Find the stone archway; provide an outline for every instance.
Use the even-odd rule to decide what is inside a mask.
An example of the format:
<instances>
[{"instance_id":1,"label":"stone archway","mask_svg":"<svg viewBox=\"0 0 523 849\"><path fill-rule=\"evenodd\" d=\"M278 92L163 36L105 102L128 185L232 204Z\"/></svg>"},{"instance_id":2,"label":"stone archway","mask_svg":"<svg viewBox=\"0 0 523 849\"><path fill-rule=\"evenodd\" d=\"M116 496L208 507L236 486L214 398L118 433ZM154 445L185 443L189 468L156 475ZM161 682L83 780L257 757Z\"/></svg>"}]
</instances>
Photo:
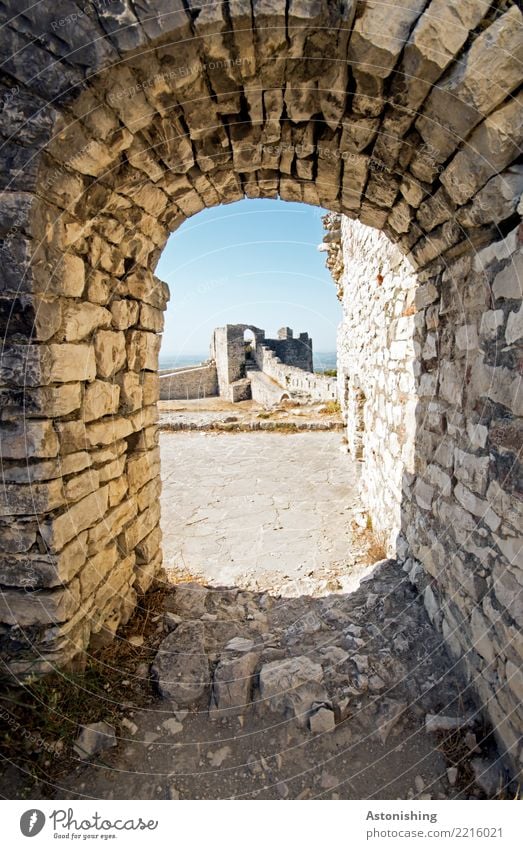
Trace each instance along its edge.
<instances>
[{"instance_id":1,"label":"stone archway","mask_svg":"<svg viewBox=\"0 0 523 849\"><path fill-rule=\"evenodd\" d=\"M70 3L62 18L47 4L19 4L1 30L9 48L1 83L8 136L4 145L6 183L1 198L4 344L1 363L3 408L2 597L3 645L11 667L18 674L72 662L93 639L107 639L124 620L161 565L159 524L159 459L156 441L157 354L168 290L152 273L168 234L187 217L206 207L247 197L273 197L319 205L379 229L406 254L416 270L415 373L419 398L413 466L394 494L401 516L400 559L415 558L430 577L424 593L431 616L467 669L508 747L515 745L510 715L521 679L514 678L515 656L501 650L515 637L523 616L517 599L522 576L515 569L520 502L512 502L516 438L520 314L513 309L518 298L520 170L513 167L521 143L522 15L516 3L409 0L395 3L240 1L210 5L142 0L83 10ZM471 361L467 340L480 329L482 346ZM456 302L449 293L463 287L464 297ZM502 331L510 351L499 352Z\"/></svg>"}]
</instances>

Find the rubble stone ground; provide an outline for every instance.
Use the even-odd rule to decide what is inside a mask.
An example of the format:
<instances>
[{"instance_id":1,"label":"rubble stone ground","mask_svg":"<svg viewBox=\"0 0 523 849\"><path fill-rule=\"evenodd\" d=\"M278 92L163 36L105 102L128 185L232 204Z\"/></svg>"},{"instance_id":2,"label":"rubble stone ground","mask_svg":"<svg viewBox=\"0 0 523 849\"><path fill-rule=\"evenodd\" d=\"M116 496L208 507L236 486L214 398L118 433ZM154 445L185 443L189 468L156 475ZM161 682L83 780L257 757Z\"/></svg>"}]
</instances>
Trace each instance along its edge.
<instances>
[{"instance_id":1,"label":"rubble stone ground","mask_svg":"<svg viewBox=\"0 0 523 849\"><path fill-rule=\"evenodd\" d=\"M181 430L202 431L219 430L223 431L252 430L275 430L290 425L289 430L343 430L342 418L338 409L322 402L304 402L287 401L269 408L260 403L251 400L232 403L222 398L209 397L201 399L159 401L160 426L163 431L177 431Z\"/></svg>"},{"instance_id":2,"label":"rubble stone ground","mask_svg":"<svg viewBox=\"0 0 523 849\"><path fill-rule=\"evenodd\" d=\"M417 591L394 559L359 567L357 580L341 574L344 553L347 574L358 558L347 533L351 518L358 518L354 465L344 455L336 466L328 460L339 445L340 437L333 433L285 436L249 434L234 437L199 434L163 435L165 559L172 569L183 552L187 569L199 566L197 580L177 584L166 596L164 612L158 617L157 629L163 636L150 669L136 671L159 696L147 709L129 709L116 730L99 723L81 734L76 747L82 761L64 784L69 797L191 799L229 798L432 799L487 795L497 791L504 778L483 741L481 720L427 615ZM438 728L466 731L470 751L468 761L451 762L438 747ZM474 773L481 783L467 778Z\"/></svg>"}]
</instances>

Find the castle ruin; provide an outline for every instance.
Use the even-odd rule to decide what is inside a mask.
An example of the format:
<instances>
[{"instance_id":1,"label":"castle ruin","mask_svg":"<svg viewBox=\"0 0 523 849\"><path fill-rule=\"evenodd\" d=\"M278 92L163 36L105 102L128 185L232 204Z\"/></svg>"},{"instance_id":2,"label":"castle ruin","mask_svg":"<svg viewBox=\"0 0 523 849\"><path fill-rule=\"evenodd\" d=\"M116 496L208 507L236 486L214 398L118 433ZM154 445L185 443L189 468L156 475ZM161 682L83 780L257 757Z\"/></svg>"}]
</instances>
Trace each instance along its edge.
<instances>
[{"instance_id":1,"label":"castle ruin","mask_svg":"<svg viewBox=\"0 0 523 849\"><path fill-rule=\"evenodd\" d=\"M292 329L284 327L279 330L276 339L266 338L265 331L252 325L240 324L228 325L214 329L210 350L210 360L197 366L160 372L160 396L161 400L191 399L218 396L232 402L251 400L269 406L291 399L323 401L335 400L337 396L337 386L336 379L313 373L312 341L307 333L300 333L298 338L294 338Z\"/></svg>"}]
</instances>

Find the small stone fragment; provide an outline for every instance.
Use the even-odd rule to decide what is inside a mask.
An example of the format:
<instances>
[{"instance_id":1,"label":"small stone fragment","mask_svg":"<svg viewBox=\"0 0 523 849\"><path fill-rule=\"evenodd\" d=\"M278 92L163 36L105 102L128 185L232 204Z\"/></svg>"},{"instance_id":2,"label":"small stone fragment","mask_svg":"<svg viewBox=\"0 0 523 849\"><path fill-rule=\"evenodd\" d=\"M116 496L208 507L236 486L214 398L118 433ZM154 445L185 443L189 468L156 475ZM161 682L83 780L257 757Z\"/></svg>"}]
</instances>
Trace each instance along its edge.
<instances>
[{"instance_id":1,"label":"small stone fragment","mask_svg":"<svg viewBox=\"0 0 523 849\"><path fill-rule=\"evenodd\" d=\"M168 733L172 735L180 733L183 729L183 724L175 718L171 718L166 720L162 723L162 727L168 731Z\"/></svg>"},{"instance_id":2,"label":"small stone fragment","mask_svg":"<svg viewBox=\"0 0 523 849\"><path fill-rule=\"evenodd\" d=\"M457 767L451 767L447 769L447 776L449 783L452 787L455 786L457 779L458 774L458 770Z\"/></svg>"},{"instance_id":3,"label":"small stone fragment","mask_svg":"<svg viewBox=\"0 0 523 849\"><path fill-rule=\"evenodd\" d=\"M253 640L242 637L235 637L226 644L225 649L226 651L239 652L249 652L253 649L255 644Z\"/></svg>"},{"instance_id":4,"label":"small stone fragment","mask_svg":"<svg viewBox=\"0 0 523 849\"><path fill-rule=\"evenodd\" d=\"M114 727L103 721L81 726L80 727L80 732L73 746L74 750L79 757L86 760L101 752L113 747L117 746L115 730Z\"/></svg>"},{"instance_id":5,"label":"small stone fragment","mask_svg":"<svg viewBox=\"0 0 523 849\"><path fill-rule=\"evenodd\" d=\"M322 734L334 730L335 726L335 716L334 711L326 707L322 707L310 716L309 721L309 726L312 733L317 734Z\"/></svg>"},{"instance_id":6,"label":"small stone fragment","mask_svg":"<svg viewBox=\"0 0 523 849\"><path fill-rule=\"evenodd\" d=\"M138 726L136 724L126 717L122 719L121 724L131 735L135 735L138 730Z\"/></svg>"},{"instance_id":7,"label":"small stone fragment","mask_svg":"<svg viewBox=\"0 0 523 849\"><path fill-rule=\"evenodd\" d=\"M207 752L207 758L210 763L211 767L220 767L225 760L230 756L231 752L231 748L226 745L212 752Z\"/></svg>"}]
</instances>

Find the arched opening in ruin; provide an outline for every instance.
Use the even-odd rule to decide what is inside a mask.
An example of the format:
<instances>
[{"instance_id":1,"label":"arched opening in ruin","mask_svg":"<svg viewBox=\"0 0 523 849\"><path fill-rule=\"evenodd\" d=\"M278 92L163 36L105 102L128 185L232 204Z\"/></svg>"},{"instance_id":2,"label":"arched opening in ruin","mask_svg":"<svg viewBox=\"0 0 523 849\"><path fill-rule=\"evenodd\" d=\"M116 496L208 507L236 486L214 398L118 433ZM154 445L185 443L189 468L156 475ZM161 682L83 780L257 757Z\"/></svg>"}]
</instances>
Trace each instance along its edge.
<instances>
[{"instance_id":1,"label":"arched opening in ruin","mask_svg":"<svg viewBox=\"0 0 523 849\"><path fill-rule=\"evenodd\" d=\"M253 331L247 328L244 333L244 345L245 355L246 361L252 362L254 358L255 344L255 337Z\"/></svg>"},{"instance_id":2,"label":"arched opening in ruin","mask_svg":"<svg viewBox=\"0 0 523 849\"><path fill-rule=\"evenodd\" d=\"M40 3L13 18L5 31L14 49L4 65L9 142L7 183L2 197L4 346L1 366L3 399L2 632L6 664L18 676L72 664L94 641L107 639L126 621L161 567L159 451L157 446L158 350L169 289L152 273L170 232L201 209L249 197L270 197L316 205L333 211L327 254L348 322L339 358L346 373L362 380L374 444L365 457L363 498L375 526L387 536L423 598L432 622L464 669L507 751L516 759L520 655L514 645L522 623L519 566L521 509L517 491L521 318L520 253L521 13L516 3L455 5L434 0L387 6L354 3L266 4L181 4L166 12L158 2L136 3L118 18L106 7L80 27L64 25L55 37L51 9ZM387 302L386 320L375 337L375 311ZM33 33L53 33L44 45L34 44Z\"/></svg>"}]
</instances>

